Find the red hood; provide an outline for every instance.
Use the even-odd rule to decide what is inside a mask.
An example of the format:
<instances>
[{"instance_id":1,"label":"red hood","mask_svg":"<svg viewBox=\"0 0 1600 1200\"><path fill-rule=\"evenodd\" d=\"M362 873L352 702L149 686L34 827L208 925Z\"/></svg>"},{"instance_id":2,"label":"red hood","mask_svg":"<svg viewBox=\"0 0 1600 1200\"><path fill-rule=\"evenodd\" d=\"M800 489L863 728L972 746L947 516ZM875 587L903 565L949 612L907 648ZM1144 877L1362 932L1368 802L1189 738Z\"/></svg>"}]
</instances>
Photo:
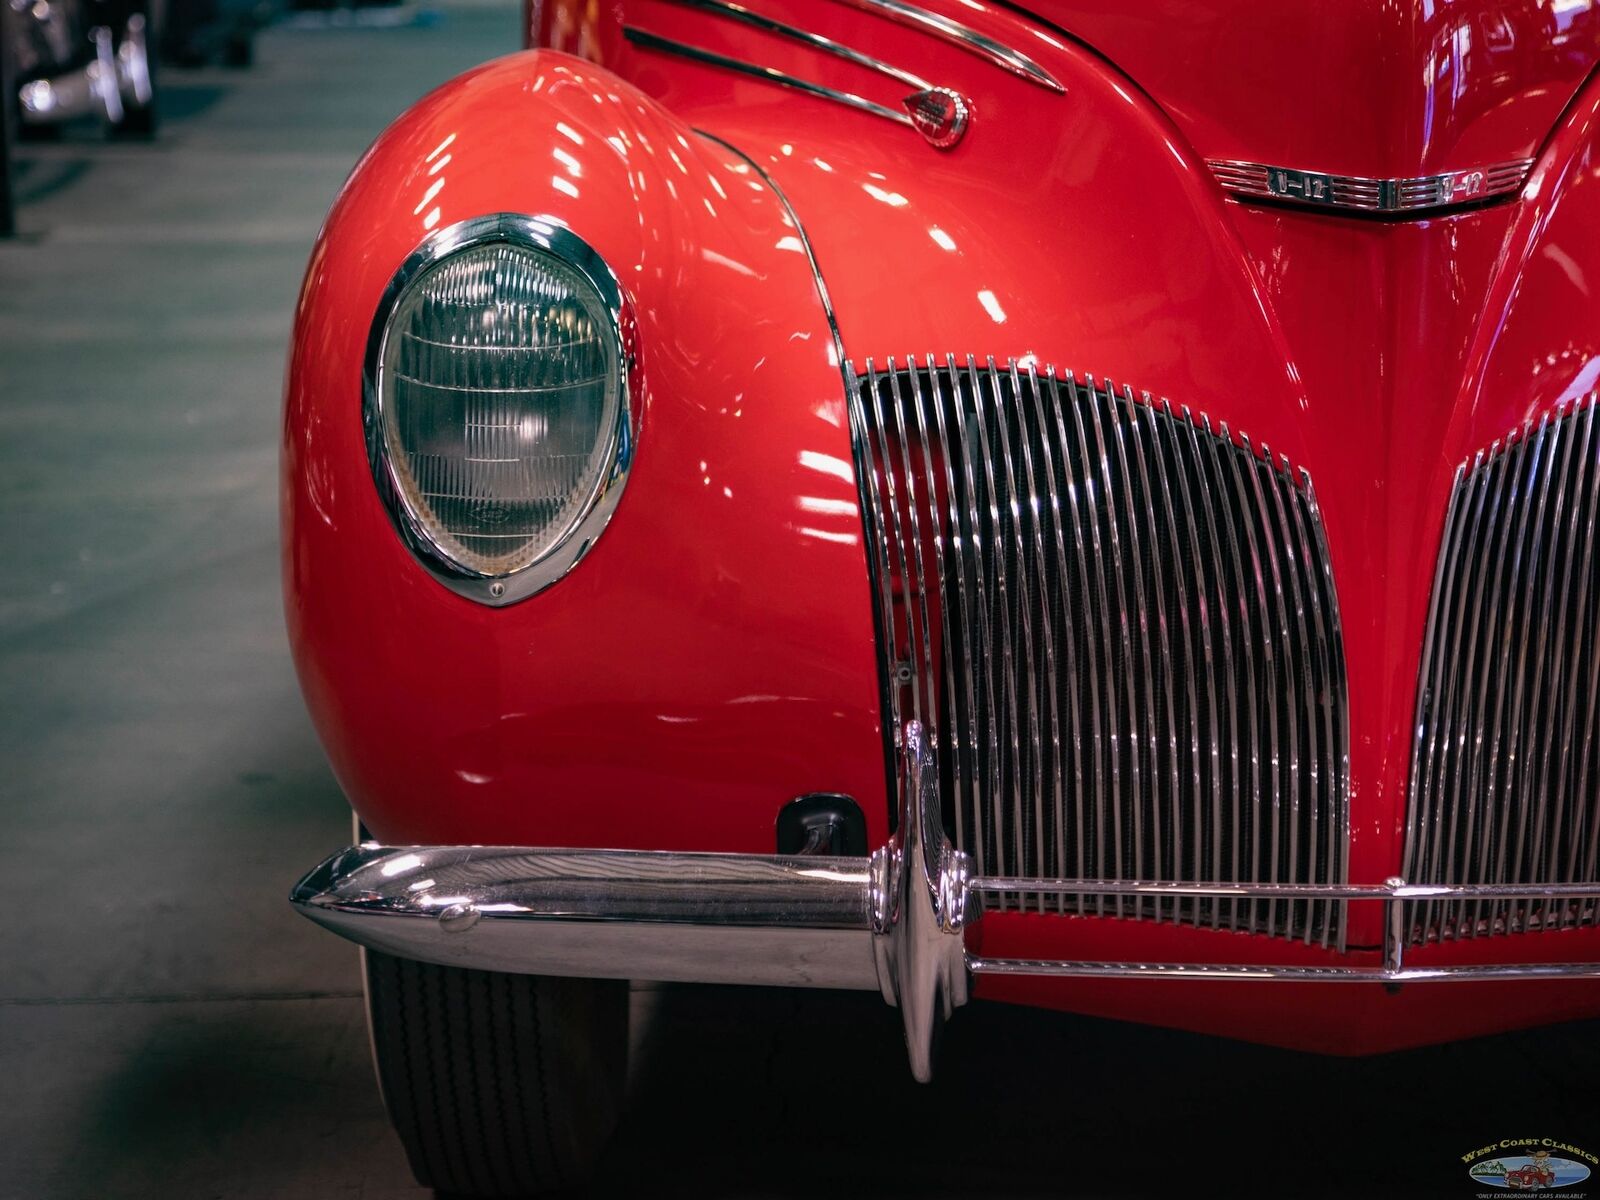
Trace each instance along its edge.
<instances>
[{"instance_id":1,"label":"red hood","mask_svg":"<svg viewBox=\"0 0 1600 1200\"><path fill-rule=\"evenodd\" d=\"M1246 0L1028 0L1023 6L1109 58L1157 100L1205 157L1239 159L1347 175L1399 177L1459 170L1533 156L1571 98L1600 58L1600 15L1596 0L1328 0L1317 3Z\"/></svg>"}]
</instances>

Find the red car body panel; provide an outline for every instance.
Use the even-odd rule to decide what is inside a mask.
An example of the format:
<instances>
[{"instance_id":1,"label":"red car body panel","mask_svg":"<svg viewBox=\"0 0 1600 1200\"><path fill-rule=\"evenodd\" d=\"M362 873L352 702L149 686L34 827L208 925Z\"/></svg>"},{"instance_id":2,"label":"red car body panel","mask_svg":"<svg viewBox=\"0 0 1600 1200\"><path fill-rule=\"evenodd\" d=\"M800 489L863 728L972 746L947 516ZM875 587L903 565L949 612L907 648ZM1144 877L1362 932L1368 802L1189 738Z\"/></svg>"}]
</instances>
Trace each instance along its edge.
<instances>
[{"instance_id":1,"label":"red car body panel","mask_svg":"<svg viewBox=\"0 0 1600 1200\"><path fill-rule=\"evenodd\" d=\"M1446 0L1398 4L1385 0L1328 0L1288 5L1273 0L1223 0L1199 5L1182 0L1029 0L1024 5L1093 48L1130 76L1168 112L1196 150L1208 158L1242 159L1364 177L1403 177L1466 169L1535 155L1568 103L1600 59L1600 13L1588 4L1527 0Z\"/></svg>"},{"instance_id":2,"label":"red car body panel","mask_svg":"<svg viewBox=\"0 0 1600 1200\"><path fill-rule=\"evenodd\" d=\"M376 142L339 197L315 248L297 315L287 397L283 508L289 628L305 694L340 781L371 830L387 840L771 851L776 809L802 792L835 791L860 796L875 840L888 834L879 686L845 404L830 334L809 267L781 205L739 164L610 75L565 56L523 56L490 64L435 92ZM489 610L438 587L395 537L366 465L359 395L362 361L372 315L388 279L429 229L498 210L567 218L617 269L631 296L637 327L637 462L609 531L564 584L505 610Z\"/></svg>"},{"instance_id":3,"label":"red car body panel","mask_svg":"<svg viewBox=\"0 0 1600 1200\"><path fill-rule=\"evenodd\" d=\"M1594 146L1600 87L1580 88L1600 44L1591 12L1540 43L1546 5L1453 4L1407 19L1368 3L1248 20L1262 4L1034 5L1056 28L984 0L927 4L1030 54L1066 87L1059 96L958 48L834 2L804 6L805 25L957 89L972 101L973 127L955 149L939 152L906 128L793 91L628 44L622 22L898 106L897 85L850 63L663 0L546 3L529 8L529 37L592 62L542 50L485 66L427 98L377 142L340 196L314 255L298 315L285 430L285 555L291 633L310 706L342 782L371 829L387 840L772 852L776 810L801 792L845 791L861 802L874 846L887 834L889 809L872 611L839 364L798 232L758 175L696 129L729 142L767 173L795 208L827 286L845 353L856 365L930 354L1030 357L1172 399L1286 455L1315 479L1339 595L1350 683L1351 882L1375 884L1400 872L1420 647L1449 490L1462 460L1595 386L1600 197ZM638 463L609 530L571 578L524 603L489 611L437 586L394 537L367 473L360 418L360 360L379 293L428 229L502 209L564 219L615 266L637 314ZM1334 1052L1370 1052L1600 1012L1600 989L1586 982L1374 986L984 978L977 994ZM1340 173L1407 176L1538 155L1520 196L1452 214L1389 222L1226 199L1203 160L1231 156ZM979 928L984 953L998 957L1309 964L1376 960L1380 914L1352 905L1348 956L1275 938L1130 921L993 914ZM1591 929L1421 947L1416 964L1600 959L1600 935ZM1319 44L1330 55L1337 96L1309 104L1285 76ZM1483 38L1503 19L1516 34L1509 48ZM751 5L798 21L796 5Z\"/></svg>"}]
</instances>

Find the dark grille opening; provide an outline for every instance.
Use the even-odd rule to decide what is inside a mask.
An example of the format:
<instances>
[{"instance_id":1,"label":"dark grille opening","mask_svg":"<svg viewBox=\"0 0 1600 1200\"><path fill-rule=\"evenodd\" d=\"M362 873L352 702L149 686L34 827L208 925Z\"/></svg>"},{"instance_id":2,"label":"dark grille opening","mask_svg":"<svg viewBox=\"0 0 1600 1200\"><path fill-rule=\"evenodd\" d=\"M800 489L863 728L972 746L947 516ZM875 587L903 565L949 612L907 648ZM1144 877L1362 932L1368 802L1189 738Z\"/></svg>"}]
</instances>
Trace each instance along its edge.
<instances>
[{"instance_id":1,"label":"dark grille opening","mask_svg":"<svg viewBox=\"0 0 1600 1200\"><path fill-rule=\"evenodd\" d=\"M1600 503L1600 437L1593 396L1494 446L1458 472L1442 540L1419 683L1405 862L1406 879L1422 883L1574 884L1596 879L1600 860L1600 655L1597 651L1600 594L1595 547L1597 507ZM1431 901L1413 906L1410 934L1416 942L1597 924L1595 900Z\"/></svg>"},{"instance_id":2,"label":"dark grille opening","mask_svg":"<svg viewBox=\"0 0 1600 1200\"><path fill-rule=\"evenodd\" d=\"M946 363L873 368L858 376L852 405L894 721L922 719L937 750L950 834L987 877L1339 883L1345 880L1347 739L1343 650L1318 509L1307 476L1168 405L1028 367ZM1343 922L1339 902L1047 897L1021 889L1002 898L1002 908L1148 918L1337 942Z\"/></svg>"}]
</instances>

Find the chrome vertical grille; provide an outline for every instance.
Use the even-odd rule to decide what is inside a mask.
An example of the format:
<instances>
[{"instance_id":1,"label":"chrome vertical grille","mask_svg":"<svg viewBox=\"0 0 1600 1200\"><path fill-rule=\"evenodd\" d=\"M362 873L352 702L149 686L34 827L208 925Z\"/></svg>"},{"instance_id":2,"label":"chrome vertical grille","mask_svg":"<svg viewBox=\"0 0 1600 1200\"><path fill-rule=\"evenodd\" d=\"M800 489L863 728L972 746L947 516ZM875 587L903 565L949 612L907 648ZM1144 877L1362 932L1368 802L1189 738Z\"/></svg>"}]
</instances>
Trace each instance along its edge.
<instances>
[{"instance_id":1,"label":"chrome vertical grille","mask_svg":"<svg viewBox=\"0 0 1600 1200\"><path fill-rule=\"evenodd\" d=\"M1343 883L1348 836L1346 687L1336 599L1310 477L1183 410L1049 370L949 358L853 371L852 409L893 726L915 717L934 733L950 835L988 877ZM1020 892L990 899L991 905L1028 911L1129 916L1340 942L1342 902L1087 896Z\"/></svg>"},{"instance_id":2,"label":"chrome vertical grille","mask_svg":"<svg viewBox=\"0 0 1600 1200\"><path fill-rule=\"evenodd\" d=\"M1600 862L1600 746L1600 653L1596 644L1600 599L1594 552L1600 488L1600 439L1593 396L1488 449L1458 471L1448 512L1431 603L1419 685L1409 796L1405 875L1409 882L1541 884L1593 880ZM1594 899L1425 902L1415 907L1409 935L1417 942L1596 924Z\"/></svg>"}]
</instances>

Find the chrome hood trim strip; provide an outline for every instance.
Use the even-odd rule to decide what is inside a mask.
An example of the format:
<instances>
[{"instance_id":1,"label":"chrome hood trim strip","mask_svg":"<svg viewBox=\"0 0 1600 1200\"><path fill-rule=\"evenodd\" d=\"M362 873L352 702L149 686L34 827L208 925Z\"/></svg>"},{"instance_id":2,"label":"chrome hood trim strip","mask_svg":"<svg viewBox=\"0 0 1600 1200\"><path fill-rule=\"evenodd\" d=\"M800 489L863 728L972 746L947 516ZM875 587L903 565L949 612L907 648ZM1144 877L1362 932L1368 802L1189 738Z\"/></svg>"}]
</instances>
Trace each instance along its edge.
<instances>
[{"instance_id":1,"label":"chrome hood trim strip","mask_svg":"<svg viewBox=\"0 0 1600 1200\"><path fill-rule=\"evenodd\" d=\"M1024 53L952 19L926 10L905 0L837 0L852 7L922 31L976 55L1020 77L1058 93L1064 93L1066 89L1052 74Z\"/></svg>"},{"instance_id":2,"label":"chrome hood trim strip","mask_svg":"<svg viewBox=\"0 0 1600 1200\"><path fill-rule=\"evenodd\" d=\"M740 5L720 0L669 0L710 14L727 17L835 56L916 89L901 100L903 111L897 111L855 94L832 88L770 67L722 54L631 26L622 27L625 39L642 48L674 55L792 89L910 127L937 149L948 149L959 143L968 128L972 108L966 97L949 88L932 85L920 77L821 36L754 13Z\"/></svg>"},{"instance_id":3,"label":"chrome hood trim strip","mask_svg":"<svg viewBox=\"0 0 1600 1200\"><path fill-rule=\"evenodd\" d=\"M937 149L949 149L960 142L971 120L972 104L961 92L935 84L913 72L857 50L834 39L753 10L734 0L663 0L677 6L736 22L874 72L914 90L901 100L902 112L853 93L815 82L778 69L628 25L621 29L626 40L642 49L666 53L789 88L913 128ZM1022 78L1062 95L1066 89L1057 79L1027 55L954 20L899 0L838 0L857 9L915 29L970 52Z\"/></svg>"},{"instance_id":4,"label":"chrome hood trim strip","mask_svg":"<svg viewBox=\"0 0 1600 1200\"><path fill-rule=\"evenodd\" d=\"M622 31L627 41L644 49L670 54L708 65L735 72L847 106L909 128L916 128L908 113L896 111L852 93L848 93L790 75L777 69L740 60L668 38L631 26L625 26Z\"/></svg>"},{"instance_id":5,"label":"chrome hood trim strip","mask_svg":"<svg viewBox=\"0 0 1600 1200\"><path fill-rule=\"evenodd\" d=\"M804 45L883 75L917 91L931 90L934 84L913 73L861 52L825 36L806 30L754 11L732 0L667 0L668 3L722 17Z\"/></svg>"}]
</instances>

